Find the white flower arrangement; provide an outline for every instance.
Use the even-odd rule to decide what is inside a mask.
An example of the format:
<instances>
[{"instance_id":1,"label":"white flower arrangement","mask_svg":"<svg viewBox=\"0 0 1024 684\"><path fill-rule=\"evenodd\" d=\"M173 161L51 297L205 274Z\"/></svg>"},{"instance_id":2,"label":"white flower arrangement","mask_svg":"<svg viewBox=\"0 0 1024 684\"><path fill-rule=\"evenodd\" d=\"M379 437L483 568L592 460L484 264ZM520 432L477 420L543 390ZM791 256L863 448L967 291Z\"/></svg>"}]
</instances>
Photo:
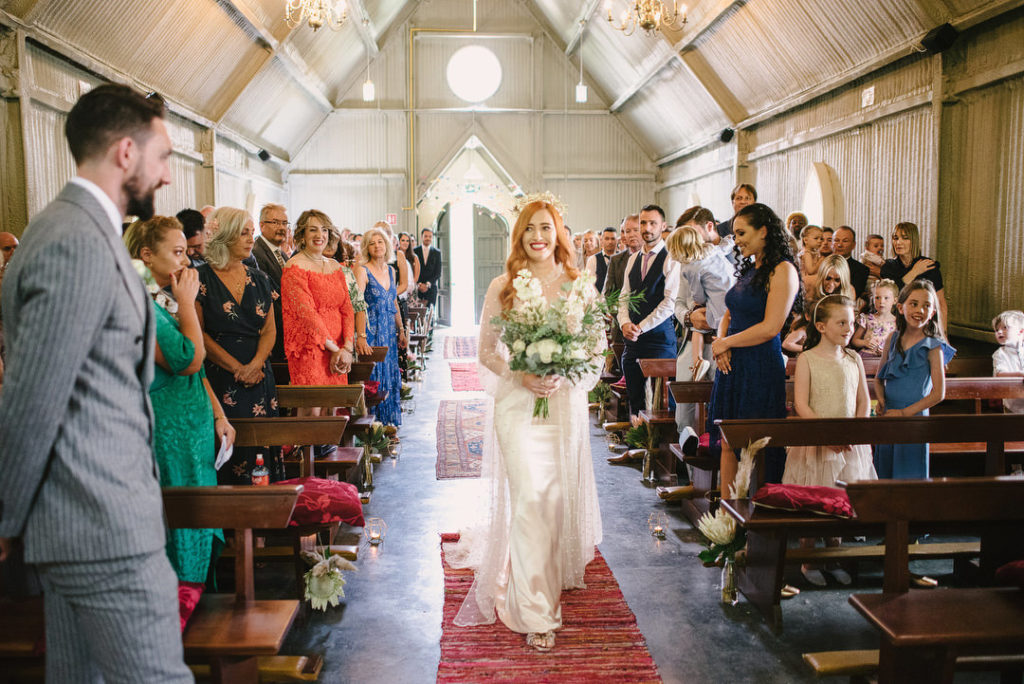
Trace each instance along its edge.
<instances>
[{"instance_id":1,"label":"white flower arrangement","mask_svg":"<svg viewBox=\"0 0 1024 684\"><path fill-rule=\"evenodd\" d=\"M339 555L329 555L325 558L319 551L303 551L300 556L313 567L304 575L305 584L304 593L305 599L310 601L311 608L326 611L328 605L337 607L340 598L345 598L343 589L345 582L341 570L357 570L356 566Z\"/></svg>"},{"instance_id":2,"label":"white flower arrangement","mask_svg":"<svg viewBox=\"0 0 1024 684\"><path fill-rule=\"evenodd\" d=\"M582 376L599 370L598 360L602 355L601 348L605 333L605 316L611 313L605 300L597 295L594 285L594 275L584 270L573 282L563 285L564 294L549 304L544 295L541 282L526 268L517 273L513 281L515 295L512 308L490 322L501 329L501 340L510 351L510 369L540 376L559 375L571 381L578 381ZM532 415L547 418L549 411L548 398L537 398Z\"/></svg>"}]
</instances>

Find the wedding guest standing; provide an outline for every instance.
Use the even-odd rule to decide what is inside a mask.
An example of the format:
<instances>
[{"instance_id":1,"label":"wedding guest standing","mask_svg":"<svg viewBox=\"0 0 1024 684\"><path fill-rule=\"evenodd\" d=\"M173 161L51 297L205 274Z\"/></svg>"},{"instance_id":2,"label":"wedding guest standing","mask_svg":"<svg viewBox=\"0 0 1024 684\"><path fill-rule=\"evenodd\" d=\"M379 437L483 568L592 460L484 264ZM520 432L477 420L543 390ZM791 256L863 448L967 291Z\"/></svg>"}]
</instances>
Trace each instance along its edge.
<instances>
[{"instance_id":1,"label":"wedding guest standing","mask_svg":"<svg viewBox=\"0 0 1024 684\"><path fill-rule=\"evenodd\" d=\"M292 385L334 385L347 384L347 376L354 358L354 314L344 271L338 261L322 256L333 227L326 214L317 210L307 210L300 215L295 228L296 254L283 269L281 298L284 324L284 339Z\"/></svg>"},{"instance_id":2,"label":"wedding guest standing","mask_svg":"<svg viewBox=\"0 0 1024 684\"><path fill-rule=\"evenodd\" d=\"M389 347L384 361L376 364L370 379L379 382L381 391L387 392L387 398L375 408L379 422L395 426L401 425L400 395L401 377L398 361L398 348L407 346L406 333L398 310L396 280L389 263L393 258L391 243L386 233L378 228L372 228L364 234L362 243L363 273L363 291L367 306L367 332L369 345Z\"/></svg>"},{"instance_id":3,"label":"wedding guest standing","mask_svg":"<svg viewBox=\"0 0 1024 684\"><path fill-rule=\"evenodd\" d=\"M196 304L203 330L207 357L205 368L210 383L228 418L278 416L278 410L274 377L269 358L277 335L273 312L280 296L264 273L255 267L246 266L242 260L249 258L254 244L254 222L248 213L241 209L221 207L213 215L220 228L206 246L206 264L197 269L200 283ZM257 453L263 452L272 482L285 478L279 450L248 448L235 450L231 460L217 472L220 484L248 484Z\"/></svg>"},{"instance_id":4,"label":"wedding guest standing","mask_svg":"<svg viewBox=\"0 0 1024 684\"><path fill-rule=\"evenodd\" d=\"M734 216L726 221L724 221L717 226L717 230L723 238L734 233L733 224L736 214L743 208L752 204L757 201L757 193L754 186L748 183L744 183L736 186L732 191L730 195L731 204L734 212Z\"/></svg>"},{"instance_id":5,"label":"wedding guest standing","mask_svg":"<svg viewBox=\"0 0 1024 684\"><path fill-rule=\"evenodd\" d=\"M712 350L717 366L709 407L707 426L713 448L721 444L721 491L727 493L736 473L738 462L732 448L746 445L730 445L722 439L716 420L734 418L782 418L786 417L785 360L782 354L780 333L788 318L799 293L799 276L789 244L789 237L778 216L765 204L753 204L739 210L733 223L736 246L743 258L736 283L725 296L727 310L720 323L718 336L712 344ZM782 450L768 449L766 453L766 481L780 483L786 457Z\"/></svg>"},{"instance_id":6,"label":"wedding guest standing","mask_svg":"<svg viewBox=\"0 0 1024 684\"><path fill-rule=\"evenodd\" d=\"M432 246L433 232L430 228L423 230L421 234L421 245L415 247L414 252L421 268L417 280L420 298L432 306L436 305L436 300L442 265L441 253L438 249Z\"/></svg>"},{"instance_id":7,"label":"wedding guest standing","mask_svg":"<svg viewBox=\"0 0 1024 684\"><path fill-rule=\"evenodd\" d=\"M362 281L365 282L365 273L362 266L356 264L357 249L352 243L342 240L339 245L338 252L341 256L342 269L344 273L349 290L349 296L354 311L355 323L355 349L357 356L369 356L373 354L372 349L367 342L367 305L359 284L360 280L356 275L357 270L362 273Z\"/></svg>"},{"instance_id":8,"label":"wedding guest standing","mask_svg":"<svg viewBox=\"0 0 1024 684\"><path fill-rule=\"evenodd\" d=\"M274 290L281 292L282 270L287 259L283 251L288 235L290 226L284 206L277 204L265 204L260 211L260 231L254 243L252 254L260 270L267 275ZM271 361L277 363L286 363L283 337L284 331L281 307L275 307L275 323L276 335L275 342L271 355ZM281 378L281 383L287 382L288 378Z\"/></svg>"},{"instance_id":9,"label":"wedding guest standing","mask_svg":"<svg viewBox=\"0 0 1024 684\"><path fill-rule=\"evenodd\" d=\"M15 539L21 537L26 561L38 570L44 588L46 677L53 682L81 681L186 683L194 680L183 659L175 575L166 555L162 499L151 445L153 416L148 390L153 377L154 317L146 292L121 241L121 224L126 214L150 218L156 190L170 182L169 160L172 150L160 98L147 98L127 86L107 84L92 89L78 100L67 115L65 130L77 173L54 200L33 217L4 279L3 306L8 364L0 410L0 561L10 553Z\"/></svg>"},{"instance_id":10,"label":"wedding guest standing","mask_svg":"<svg viewBox=\"0 0 1024 684\"><path fill-rule=\"evenodd\" d=\"M894 227L891 236L893 258L886 260L881 268L880 277L891 279L901 288L912 283L918 279L928 280L933 286L938 304L938 311L943 333L948 325L948 307L939 262L922 255L920 232L916 224L908 222L901 222Z\"/></svg>"},{"instance_id":11,"label":"wedding guest standing","mask_svg":"<svg viewBox=\"0 0 1024 684\"><path fill-rule=\"evenodd\" d=\"M234 431L207 381L203 367L205 349L195 304L200 284L196 270L188 267L187 242L180 223L174 218L157 216L151 219L134 223L125 234L124 240L132 257L143 262L159 289L154 295L153 309L156 316L156 361L150 393L155 415L154 450L162 487L217 485L217 474L214 467L216 440L230 445L234 439ZM172 529L167 533L167 554L180 582L205 583L216 543L224 543L222 531L213 529Z\"/></svg>"}]
</instances>

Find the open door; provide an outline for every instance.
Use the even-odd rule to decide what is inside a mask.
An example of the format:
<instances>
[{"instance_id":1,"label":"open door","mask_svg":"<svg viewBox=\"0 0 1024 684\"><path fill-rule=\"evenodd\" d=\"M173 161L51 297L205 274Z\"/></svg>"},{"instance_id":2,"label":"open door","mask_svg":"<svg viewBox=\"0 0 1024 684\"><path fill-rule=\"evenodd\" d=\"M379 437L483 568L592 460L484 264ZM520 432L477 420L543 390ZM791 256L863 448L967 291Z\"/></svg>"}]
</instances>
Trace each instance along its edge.
<instances>
[{"instance_id":1,"label":"open door","mask_svg":"<svg viewBox=\"0 0 1024 684\"><path fill-rule=\"evenodd\" d=\"M435 314L439 323L445 325L451 325L451 236L451 206L448 202L438 214L433 228L434 234L434 244L441 254L442 264Z\"/></svg>"},{"instance_id":2,"label":"open door","mask_svg":"<svg viewBox=\"0 0 1024 684\"><path fill-rule=\"evenodd\" d=\"M473 208L474 262L474 282L475 320L479 320L487 290L492 280L504 272L508 250L509 224L504 217L482 206L474 204Z\"/></svg>"}]
</instances>

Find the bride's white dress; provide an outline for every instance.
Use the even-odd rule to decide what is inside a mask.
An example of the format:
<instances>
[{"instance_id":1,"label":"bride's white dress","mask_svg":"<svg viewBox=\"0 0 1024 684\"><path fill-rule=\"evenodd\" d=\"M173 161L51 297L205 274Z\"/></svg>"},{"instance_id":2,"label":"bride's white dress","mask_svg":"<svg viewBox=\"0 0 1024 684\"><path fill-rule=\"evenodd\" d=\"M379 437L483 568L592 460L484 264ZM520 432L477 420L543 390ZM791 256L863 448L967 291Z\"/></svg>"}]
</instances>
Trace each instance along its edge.
<instances>
[{"instance_id":1,"label":"bride's white dress","mask_svg":"<svg viewBox=\"0 0 1024 684\"><path fill-rule=\"evenodd\" d=\"M482 313L479 340L480 379L494 403L485 427L482 471L483 517L475 526L461 530L461 540L445 554L452 566L475 568L475 581L454 622L461 626L493 623L496 615L513 631L524 633L553 631L561 626L560 594L563 589L584 588L584 572L602 535L589 439L587 394L599 378L596 374L571 385L568 381L550 398L550 414L546 420L532 418L535 396L523 387L508 368L507 351L499 341L500 331L488 322L501 312L499 295L507 276L500 276L490 284ZM556 300L567 277L563 275L543 288L548 302Z\"/></svg>"}]
</instances>

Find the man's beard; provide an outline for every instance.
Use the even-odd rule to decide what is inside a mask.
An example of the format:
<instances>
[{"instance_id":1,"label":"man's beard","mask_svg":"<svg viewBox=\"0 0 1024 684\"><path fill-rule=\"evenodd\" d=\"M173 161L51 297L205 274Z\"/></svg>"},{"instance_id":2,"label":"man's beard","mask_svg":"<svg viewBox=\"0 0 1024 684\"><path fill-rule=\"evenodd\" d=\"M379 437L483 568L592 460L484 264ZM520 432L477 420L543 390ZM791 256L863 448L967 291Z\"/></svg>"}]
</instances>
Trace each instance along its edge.
<instances>
[{"instance_id":1,"label":"man's beard","mask_svg":"<svg viewBox=\"0 0 1024 684\"><path fill-rule=\"evenodd\" d=\"M143 190L141 186L141 181L139 175L134 175L126 179L123 188L128 195L128 201L126 209L126 214L130 216L135 216L140 220L146 220L152 217L155 212L154 200L156 188L149 189L148 192Z\"/></svg>"}]
</instances>

